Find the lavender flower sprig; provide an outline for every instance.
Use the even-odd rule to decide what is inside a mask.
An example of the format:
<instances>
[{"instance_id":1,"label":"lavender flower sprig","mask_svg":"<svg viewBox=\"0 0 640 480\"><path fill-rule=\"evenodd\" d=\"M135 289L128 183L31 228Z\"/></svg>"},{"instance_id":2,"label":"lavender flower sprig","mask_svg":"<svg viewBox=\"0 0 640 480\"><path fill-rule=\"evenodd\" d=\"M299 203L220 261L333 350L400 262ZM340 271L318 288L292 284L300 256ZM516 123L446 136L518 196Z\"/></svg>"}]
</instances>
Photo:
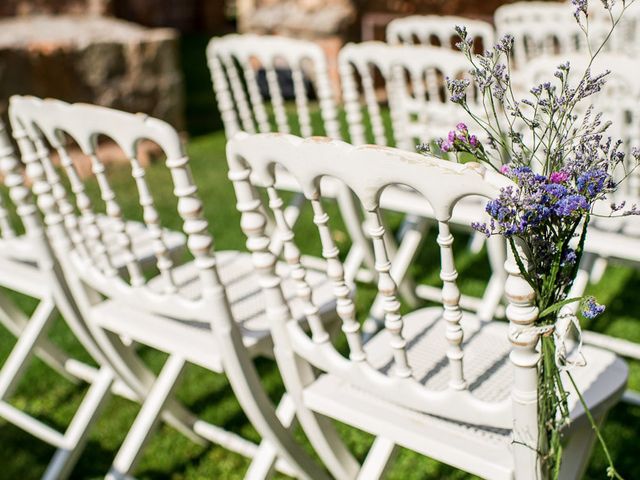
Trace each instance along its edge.
<instances>
[{"instance_id":1,"label":"lavender flower sprig","mask_svg":"<svg viewBox=\"0 0 640 480\"><path fill-rule=\"evenodd\" d=\"M513 88L511 63L514 39L507 34L491 49L480 55L474 54L474 44L464 27L455 27L460 39L457 45L471 65L468 78L446 78L451 102L458 104L474 122L479 133L472 133L466 124L461 123L444 138L436 142L442 155L469 154L500 172L512 181L512 185L502 189L499 196L486 204L487 222L475 222L471 227L487 236L502 235L508 240L521 274L534 290L540 315L536 325L547 331L554 328L559 310L566 305L581 302L581 316L591 321L606 310L592 298L567 298L580 264L588 225L592 216L601 215L599 206L607 203L611 206L609 216L638 215L640 210L636 205L627 206L625 202L605 202L640 164L640 149L631 149L626 155L621 141L614 141L605 134L610 125L591 107L581 109L581 105L603 89L610 71L593 73L594 60L602 50L627 9L636 0L620 0L619 15L613 12L614 0L600 0L610 20L610 28L599 45L593 49L589 32L591 11L588 0L572 0L574 16L585 36L590 58L586 67L575 83L570 62L561 63L553 73L553 79L533 86L524 98L517 99ZM562 456L561 433L569 418L568 395L560 378L556 346L551 336L543 335L541 339L538 392L539 440L538 451L546 474L557 479ZM614 466L601 434L587 408L581 393L575 389L609 461L607 476L621 478ZM523 248L526 258L516 246L516 240ZM467 96L474 92L473 103Z\"/></svg>"}]
</instances>

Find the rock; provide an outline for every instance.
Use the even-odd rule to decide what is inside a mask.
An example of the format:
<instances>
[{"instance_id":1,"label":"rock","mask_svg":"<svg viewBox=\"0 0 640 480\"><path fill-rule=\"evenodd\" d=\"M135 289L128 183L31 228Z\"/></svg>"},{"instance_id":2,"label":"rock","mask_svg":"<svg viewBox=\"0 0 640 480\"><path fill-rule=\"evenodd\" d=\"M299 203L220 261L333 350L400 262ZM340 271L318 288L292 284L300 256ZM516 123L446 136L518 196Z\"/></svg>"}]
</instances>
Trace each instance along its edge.
<instances>
[{"instance_id":1,"label":"rock","mask_svg":"<svg viewBox=\"0 0 640 480\"><path fill-rule=\"evenodd\" d=\"M72 102L88 102L132 112L142 112L166 120L179 130L184 129L184 102L183 81L178 60L178 35L172 29L150 29L116 19L93 16L30 16L0 20L0 114L5 114L9 96L16 94L30 94L42 97L53 97Z\"/></svg>"}]
</instances>

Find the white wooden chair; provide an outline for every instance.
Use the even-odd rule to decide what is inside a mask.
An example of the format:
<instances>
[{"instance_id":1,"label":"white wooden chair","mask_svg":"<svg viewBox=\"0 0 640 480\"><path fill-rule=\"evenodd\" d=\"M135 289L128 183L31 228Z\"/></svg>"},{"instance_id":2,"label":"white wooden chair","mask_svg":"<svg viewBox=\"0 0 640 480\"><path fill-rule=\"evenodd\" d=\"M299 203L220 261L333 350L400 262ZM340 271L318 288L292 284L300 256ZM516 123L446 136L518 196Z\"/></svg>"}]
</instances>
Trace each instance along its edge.
<instances>
[{"instance_id":1,"label":"white wooden chair","mask_svg":"<svg viewBox=\"0 0 640 480\"><path fill-rule=\"evenodd\" d=\"M276 131L287 133L298 133L305 137L320 133L333 138L341 138L334 97L329 79L327 61L322 49L314 42L278 36L246 34L232 34L221 37L212 38L207 48L207 59L218 104L228 139L238 131L245 131L250 133ZM295 112L288 113L283 94L283 82L278 76L278 69L291 71L291 87L295 102ZM322 121L321 125L313 126L309 105L311 93L304 79L310 82L317 98ZM264 71L264 85L269 103L267 106L261 92L258 77Z\"/></svg>"},{"instance_id":2,"label":"white wooden chair","mask_svg":"<svg viewBox=\"0 0 640 480\"><path fill-rule=\"evenodd\" d=\"M413 15L392 20L386 27L386 42L393 45L403 44L408 45L433 45L456 50L455 44L460 40L455 30L456 26L465 26L470 37L474 39L474 43L481 46L481 52L492 47L494 43L494 28L489 22L454 16L428 15Z\"/></svg>"},{"instance_id":3,"label":"white wooden chair","mask_svg":"<svg viewBox=\"0 0 640 480\"><path fill-rule=\"evenodd\" d=\"M219 110L221 114L228 139L241 130L249 133L275 131L285 133L298 133L304 137L323 135L333 138L342 138L334 94L331 86L326 55L318 45L310 41L279 36L246 34L232 34L211 39L207 48L207 58ZM371 248L360 227L360 213L354 207L350 193L337 184L334 191L347 229L355 248L351 249L348 269L350 278L356 277L362 262L373 272ZM295 103L288 108L283 97L283 80L278 78L278 69L291 71L291 80ZM293 225L300 214L300 205L303 201L302 195L296 195L286 209L287 218ZM310 111L311 92L304 83L306 78L313 86L322 122L314 124ZM299 193L300 189L285 172L281 172L279 188ZM258 77L264 71L265 99L261 93ZM282 242L274 241L273 248L277 251ZM314 262L318 259L307 258L306 261Z\"/></svg>"},{"instance_id":4,"label":"white wooden chair","mask_svg":"<svg viewBox=\"0 0 640 480\"><path fill-rule=\"evenodd\" d=\"M579 53L588 53L588 47L584 33L579 26L573 16L574 7L568 3L545 2L539 1L528 1L503 5L497 9L494 15L495 24L498 38L510 33L514 37L513 56L513 68L518 69L524 68L531 59L543 56L565 55ZM600 44L610 29L610 22L605 18L597 18L590 20L589 30L590 40L595 47ZM606 48L610 51L617 42L610 42Z\"/></svg>"},{"instance_id":5,"label":"white wooden chair","mask_svg":"<svg viewBox=\"0 0 640 480\"><path fill-rule=\"evenodd\" d=\"M460 121L465 120L458 105L449 102L444 81L446 77L458 78L467 76L468 63L463 54L436 47L403 45L391 46L381 42L364 42L360 44L348 44L340 51L339 64L343 88L343 96L351 142L356 145L370 143L378 145L390 145L414 152L417 144L431 142L446 135ZM403 278L426 234L426 219L434 219L434 213L430 205L414 192L395 187L388 190L381 200L383 208L409 214L397 252L393 252L396 268L392 274L397 281ZM493 316L501 300L504 282L503 263L505 254L501 244L488 242L493 274L482 300L464 296L463 306L479 312L481 317L487 319ZM462 201L452 222L465 228L483 215L484 204L479 198ZM440 290L420 284L416 289L417 296L429 300L440 298ZM477 103L474 89L469 87L469 104L479 112L483 108ZM382 114L387 102L391 121L387 125ZM383 83L382 91L375 89L376 74L381 76ZM477 252L482 248L483 239L479 237L480 242L472 242L472 249ZM380 310L372 316L379 316Z\"/></svg>"},{"instance_id":6,"label":"white wooden chair","mask_svg":"<svg viewBox=\"0 0 640 480\"><path fill-rule=\"evenodd\" d=\"M115 459L108 478L124 478L132 472L143 448L161 414L167 407L173 391L186 364L193 363L218 373L225 373L249 419L264 439L259 447L238 435L198 419L193 420L192 429L201 437L220 444L237 453L254 458L247 478L265 478L276 468L288 474L302 478L328 478L322 467L318 467L295 441L287 429L294 422L291 400L282 401L277 413L261 385L251 358L272 354L272 342L265 315L263 295L258 285L249 254L235 251L213 252L213 243L183 147L177 133L167 123L142 115L135 115L90 105L61 105L52 101L44 101L37 117L30 118L29 132L34 142L41 141L40 132L52 147L61 152L63 133L73 138L84 153L94 161L94 171L107 211L115 226L118 251L111 253L107 247L107 238L95 229L93 208L82 192L82 182L67 164L64 169L76 198L76 207L60 211L51 194L63 184L52 182L42 174L34 176L34 183L56 253L60 259L73 296L89 324L98 327L109 337L115 356L122 353L121 363L132 363L132 353L116 343L123 336L168 353L169 357L145 399L142 408ZM125 216L95 153L97 135L106 135L119 145L130 162L146 226L154 235L157 275L147 280L142 274L139 263L130 251L131 240L123 226ZM167 251L160 219L144 170L136 158L138 142L143 138L156 142L167 155L166 165L170 171L189 251L195 260L180 265L174 264ZM311 313L295 295L299 291L299 280L294 274L286 279L292 308L300 318L311 323L336 319L328 279L322 273L310 273L308 279L312 287L307 293L319 301L319 309ZM113 265L114 254L126 258L127 275L120 275ZM128 367L135 372L139 368L137 361Z\"/></svg>"},{"instance_id":7,"label":"white wooden chair","mask_svg":"<svg viewBox=\"0 0 640 480\"><path fill-rule=\"evenodd\" d=\"M522 480L540 478L536 462L537 431L537 336L531 328L538 315L532 292L512 258L505 265L509 275L506 291L510 302L507 313L510 323L483 322L461 310L449 223L455 203L468 194L494 198L506 180L478 166L461 165L385 147L371 146L357 147L327 139L303 139L289 135L249 134L234 137L228 144L227 156L242 218L241 222L265 293L278 364L288 391L296 404L299 421L321 458L336 478L380 478L397 444L485 478ZM348 348L348 356L337 349L319 323L311 323L311 336L302 330L289 313L276 269L276 258L269 252L262 204L256 189L267 184L272 205L279 206L273 173L276 162L282 165L298 179L313 209ZM422 308L402 317L391 272L392 265L383 242L384 228L380 220L380 199L383 189L394 184L410 185L432 205L438 221L443 307ZM363 346L355 308L343 275L343 267L329 231L330 218L324 209L319 177L336 176L353 189L371 220L380 290L385 299L385 329ZM588 346L583 351L589 366L572 371L595 417L600 421L624 390L628 368L614 354ZM567 427L563 478L579 478L595 436L573 394L570 399L572 423ZM372 433L377 438L360 469L340 448L339 440L315 429L319 414ZM286 245L295 251L295 237L289 235ZM281 215L278 228L290 231ZM315 308L307 295L308 309Z\"/></svg>"},{"instance_id":8,"label":"white wooden chair","mask_svg":"<svg viewBox=\"0 0 640 480\"><path fill-rule=\"evenodd\" d=\"M103 350L105 339L95 338L96 331L88 325L69 293L69 288L58 264L54 257L35 205L29 198L29 191L24 185L23 173L15 156L9 154L8 141L0 167L25 230L24 234L4 243L0 262L3 268L0 285L40 300L39 306L31 319L26 319L23 313L4 295L2 301L3 323L14 328L18 341L0 370L0 416L58 449L43 478L62 479L68 476L82 450L90 428L96 418L109 390L134 401L144 400L152 383L153 375L140 365L135 373L127 366L116 368L109 353ZM90 390L65 433L60 433L13 407L6 401L20 380L34 353L72 381L82 380L91 384ZM34 98L14 97L11 102L10 115L14 136L20 148L28 175L45 175L57 184L59 179L43 142L32 143L29 139L19 110L32 110L42 101ZM68 356L55 347L47 340L46 335L58 311L78 341L99 365L97 369ZM153 234L136 222L127 222L125 228L132 240L132 249L137 260L145 270L153 257ZM172 399L163 416L167 422L196 441L200 440L191 430L191 416ZM125 268L124 259L113 247L113 220L98 214L95 219L98 230L110 241L109 250L114 256L114 267L120 271ZM173 257L183 250L184 237L181 233L165 231L169 254ZM54 190L54 195L64 211L70 204L64 201L64 191L59 185ZM62 157L63 164L72 165L69 155ZM57 101L58 107L63 108L67 105Z\"/></svg>"},{"instance_id":9,"label":"white wooden chair","mask_svg":"<svg viewBox=\"0 0 640 480\"><path fill-rule=\"evenodd\" d=\"M396 45L391 46L382 42L351 43L342 48L339 55L339 65L350 140L355 144L374 143L378 145L393 145L409 151L415 151L416 145L433 141L446 135L458 122L468 120L459 106L450 102L445 82L446 78L466 78L470 80L468 62L462 53L436 47L424 46ZM468 102L473 111L482 112L482 108L471 84L468 93ZM385 123L381 113L382 107L386 103L389 107L391 123L385 132ZM376 75L380 76L383 83L382 88L376 90ZM371 126L369 135L367 124Z\"/></svg>"}]
</instances>

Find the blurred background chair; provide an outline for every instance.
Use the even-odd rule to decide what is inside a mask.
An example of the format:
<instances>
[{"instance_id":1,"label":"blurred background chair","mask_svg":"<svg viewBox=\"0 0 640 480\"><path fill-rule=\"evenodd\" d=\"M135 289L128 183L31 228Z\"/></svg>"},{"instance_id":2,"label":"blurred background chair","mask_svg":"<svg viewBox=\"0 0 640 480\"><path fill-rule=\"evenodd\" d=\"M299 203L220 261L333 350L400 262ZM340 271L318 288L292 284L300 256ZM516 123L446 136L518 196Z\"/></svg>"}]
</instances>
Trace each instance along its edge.
<instances>
[{"instance_id":1,"label":"blurred background chair","mask_svg":"<svg viewBox=\"0 0 640 480\"><path fill-rule=\"evenodd\" d=\"M395 146L407 151L415 151L418 144L431 144L435 148L435 140L445 137L458 121L472 122L460 115L460 108L449 101L445 83L445 78L467 78L468 62L461 53L438 47L402 45L392 46L379 42L365 42L358 44L349 44L340 51L339 63L343 89L344 106L348 121L351 142L356 145L369 143ZM412 190L395 186L388 189L381 198L381 205L384 209L408 214L400 231L398 248L390 252L394 261L393 279L400 281L405 277L428 231L426 219L434 219L433 208ZM488 248L492 270L492 276L482 298L464 297L463 305L477 312L484 319L492 318L501 300L505 277L502 266L505 256L503 245L489 241ZM484 216L484 202L477 198L468 198L459 203L451 223L468 230L471 222ZM415 295L426 300L440 299L440 289L418 284ZM477 101L472 82L469 88L469 105L479 115L485 115ZM379 301L372 313L373 318L382 319L382 305ZM471 246L476 254L481 249L484 241L481 235ZM390 123L381 113L388 108ZM392 248L394 243L387 242Z\"/></svg>"},{"instance_id":2,"label":"blurred background chair","mask_svg":"<svg viewBox=\"0 0 640 480\"><path fill-rule=\"evenodd\" d=\"M464 26L477 47L479 52L483 52L493 46L495 33L492 25L485 21L453 16L431 15L412 15L391 20L387 25L385 32L386 42L391 45L403 44L408 45L430 45L457 50L456 45L460 40L454 28Z\"/></svg>"},{"instance_id":3,"label":"blurred background chair","mask_svg":"<svg viewBox=\"0 0 640 480\"><path fill-rule=\"evenodd\" d=\"M590 284L597 284L602 278L610 261L638 268L640 259L638 252L640 225L638 216L620 216L621 212L640 202L640 177L629 152L640 142L640 127L637 101L640 97L640 71L635 60L623 54L604 52L596 59L591 68L593 77L609 71L603 89L573 113L583 116L590 105L593 110L592 116L601 113L603 127L608 121L613 123L603 134L614 142L621 140L619 150L626 153L625 163L618 168L616 175L618 180L626 179L622 187L598 207L591 221L585 243L585 254L580 271L574 283L571 296L583 296ZM542 57L531 61L523 71L518 73L516 81L523 85L541 83L550 79L550 74L561 64L569 60L571 69L570 80L575 85L591 60L584 55ZM583 337L586 342L615 352L627 358L640 359L640 345L623 338L617 338L586 330ZM625 393L624 399L636 404L640 404L640 394L630 390ZM608 218L611 213L611 203L622 204L626 205L620 212L612 214L617 218ZM556 88L560 88L559 80L554 78ZM529 93L521 90L519 94L524 97ZM577 303L573 308L578 309Z\"/></svg>"},{"instance_id":4,"label":"blurred background chair","mask_svg":"<svg viewBox=\"0 0 640 480\"><path fill-rule=\"evenodd\" d=\"M332 91L325 54L317 44L309 41L269 35L231 35L211 39L207 48L207 56L217 101L224 123L227 140L240 130L250 133L265 132L298 133L305 137L316 135L325 135L332 138L342 138L336 102L336 92ZM360 213L354 207L350 192L336 184L334 195L337 199L347 229L354 246L350 252L349 275L354 279L362 262L372 271L373 267L371 248L360 227ZM300 214L300 204L304 201L299 188L285 172L281 172L279 187L298 193L284 211L290 223L294 224ZM277 252L283 242L274 241L272 246ZM294 105L285 104L285 99L294 100ZM316 259L306 259L312 262Z\"/></svg>"}]
</instances>

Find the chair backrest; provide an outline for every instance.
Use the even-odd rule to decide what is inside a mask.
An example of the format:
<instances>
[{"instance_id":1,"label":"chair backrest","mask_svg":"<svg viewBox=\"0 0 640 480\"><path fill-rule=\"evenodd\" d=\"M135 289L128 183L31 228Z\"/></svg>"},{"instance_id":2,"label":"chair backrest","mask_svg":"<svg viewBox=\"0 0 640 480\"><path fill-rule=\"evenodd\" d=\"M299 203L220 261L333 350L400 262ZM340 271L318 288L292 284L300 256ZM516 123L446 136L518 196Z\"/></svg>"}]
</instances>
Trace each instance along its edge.
<instances>
[{"instance_id":1,"label":"chair backrest","mask_svg":"<svg viewBox=\"0 0 640 480\"><path fill-rule=\"evenodd\" d=\"M35 203L31 197L31 192L25 184L23 168L11 142L8 130L4 123L0 119L0 174L8 191L8 197L0 196L0 257L13 260L33 262L34 260L39 263L46 262L51 267L48 246L41 221ZM30 242L24 242L19 239L24 234L29 238Z\"/></svg>"},{"instance_id":2,"label":"chair backrest","mask_svg":"<svg viewBox=\"0 0 640 480\"><path fill-rule=\"evenodd\" d=\"M605 133L615 141L619 139L623 141L623 149L627 154L627 161L632 162L631 149L640 145L640 109L638 105L640 98L640 70L635 59L621 54L602 52L589 67L593 76L609 71L605 84L601 91L584 101L574 113L584 114L588 105L592 105L594 109L593 115L601 112L603 116L602 122L610 121L611 125ZM587 55L562 56L544 57L533 60L521 71L514 76L514 81L521 91L523 96L527 96L529 87L549 81L560 89L560 81L553 75L558 66L569 61L571 69L569 77L571 85L576 86L591 61ZM634 171L616 193L617 197L628 202L635 202L640 196L640 173ZM625 174L621 170L617 175L621 176ZM628 168L633 167L629 163Z\"/></svg>"},{"instance_id":3,"label":"chair backrest","mask_svg":"<svg viewBox=\"0 0 640 480\"><path fill-rule=\"evenodd\" d=\"M579 53L588 53L588 46L585 34L578 24L573 16L574 7L567 3L543 2L527 2L503 5L497 9L494 16L497 34L501 37L508 33L514 37L513 56L513 62L514 68L521 69L532 59L543 56L565 55ZM599 45L608 31L609 26L605 19L590 21L589 32L591 45Z\"/></svg>"},{"instance_id":4,"label":"chair backrest","mask_svg":"<svg viewBox=\"0 0 640 480\"><path fill-rule=\"evenodd\" d=\"M326 56L318 45L310 41L277 36L246 34L233 34L211 39L207 48L207 57L218 105L224 124L227 137L231 138L237 131L298 133L304 136L323 134L335 138L341 138L334 96L329 78ZM311 93L308 80L312 86L318 101L323 125L314 125L309 104ZM295 101L295 113L289 113L283 91L287 86Z\"/></svg>"},{"instance_id":5,"label":"chair backrest","mask_svg":"<svg viewBox=\"0 0 640 480\"><path fill-rule=\"evenodd\" d=\"M339 53L339 68L343 89L343 96L351 143L358 145L369 143L380 145L393 145L406 150L415 150L416 144L444 136L460 121L464 119L464 111L457 105L450 102L445 78L470 78L468 61L462 53L435 47L403 45L391 46L381 42L364 42L359 44L347 44ZM471 82L468 92L468 101L473 110L477 97ZM383 114L385 103L389 106L390 123ZM381 78L384 83L383 89L376 88L376 80Z\"/></svg>"},{"instance_id":6,"label":"chair backrest","mask_svg":"<svg viewBox=\"0 0 640 480\"><path fill-rule=\"evenodd\" d=\"M192 177L186 155L177 132L165 122L140 114L131 114L93 105L64 103L60 101L14 96L9 104L12 121L25 130L28 136L19 143L27 167L41 165L29 172L49 229L53 244L68 269L87 286L103 295L138 307L142 305L148 310L184 319L209 321L212 311L224 313L228 307L217 272L213 244ZM201 291L188 298L181 294L174 273L174 264L167 247L159 213L145 176L145 170L138 159L138 147L141 140L151 140L161 148L167 157L166 164L170 171L177 203L177 212L183 222L183 229L188 238L187 244L199 273ZM129 162L144 222L150 234L156 259L155 264L162 278L163 289L148 287L139 261L133 251L131 234L126 227L127 211L123 210L106 174L104 163L98 154L98 140L102 135L118 145ZM86 185L88 180L79 176L65 138L70 137L89 160L109 222L103 226L98 224L98 217ZM52 162L50 148L57 154L72 194L68 192ZM121 275L114 266L116 256L126 267L126 275Z\"/></svg>"},{"instance_id":7,"label":"chair backrest","mask_svg":"<svg viewBox=\"0 0 640 480\"><path fill-rule=\"evenodd\" d=\"M15 163L15 153L12 145L5 125L0 118L0 167L3 177L5 177L5 172L9 173L9 171L17 166ZM11 214L4 198L0 195L0 246L8 241L16 238L17 234L11 220ZM6 249L0 247L0 252Z\"/></svg>"},{"instance_id":8,"label":"chair backrest","mask_svg":"<svg viewBox=\"0 0 640 480\"><path fill-rule=\"evenodd\" d=\"M460 40L455 30L456 26L464 26L476 45L482 48L481 52L493 47L495 35L493 26L487 22L454 16L424 15L414 15L392 20L386 27L386 41L393 45L401 44L410 45L429 45L455 49L455 44Z\"/></svg>"},{"instance_id":9,"label":"chair backrest","mask_svg":"<svg viewBox=\"0 0 640 480\"><path fill-rule=\"evenodd\" d=\"M508 181L503 177L476 164L459 164L396 149L369 145L356 147L343 142L322 138L303 139L283 134L241 134L230 140L227 147L227 157L242 219L241 224L267 299L267 310L273 331L274 342L285 341L301 357L322 371L337 375L356 386L416 410L472 423L511 427L510 399L492 403L479 399L468 389L463 366L463 332L460 322L463 315L459 305L460 292L458 287L449 220L457 202L470 194L493 198ZM403 321L395 283L390 274L392 263L384 242L385 229L381 221L379 199L388 185L402 185L412 188L432 205L438 224L438 242L440 256L443 312L438 321L443 327L443 341L447 342L448 379L442 382L442 390L427 389L413 374L403 333ZM377 369L368 363L366 346L362 342L351 288L344 280L344 268L330 229L330 218L323 205L320 179L326 176L339 178L353 191L365 210L374 247L379 293L384 297L385 327L391 360L389 368ZM328 275L333 284L337 311L348 346L348 353L345 357L334 347L328 334L317 317L320 306L313 303L295 238L282 212L283 203L274 187L276 164L285 169L296 178L312 207ZM279 277L274 273L275 257L268 250L269 240L265 233L265 211L268 207L272 211L285 242L284 256L291 269L290 276L298 281L298 296L305 304L311 332L309 336L293 322L282 294ZM267 189L269 204L263 205L257 189Z\"/></svg>"}]
</instances>

